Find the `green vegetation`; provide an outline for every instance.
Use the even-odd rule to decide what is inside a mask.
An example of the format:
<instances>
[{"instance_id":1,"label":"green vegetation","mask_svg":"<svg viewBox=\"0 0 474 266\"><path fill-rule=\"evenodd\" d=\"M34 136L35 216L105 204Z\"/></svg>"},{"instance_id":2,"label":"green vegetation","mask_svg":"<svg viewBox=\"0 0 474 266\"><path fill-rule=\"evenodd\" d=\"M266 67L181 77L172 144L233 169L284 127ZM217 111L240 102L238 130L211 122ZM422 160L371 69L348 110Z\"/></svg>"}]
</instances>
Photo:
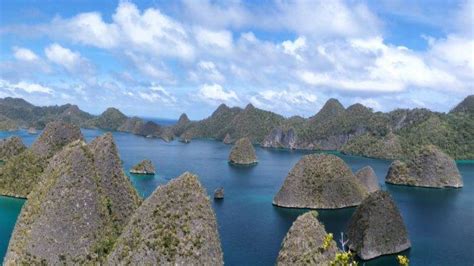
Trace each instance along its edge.
<instances>
[{"instance_id":1,"label":"green vegetation","mask_svg":"<svg viewBox=\"0 0 474 266\"><path fill-rule=\"evenodd\" d=\"M397 258L397 260L400 266L409 266L409 260L406 256L402 255L398 255Z\"/></svg>"}]
</instances>

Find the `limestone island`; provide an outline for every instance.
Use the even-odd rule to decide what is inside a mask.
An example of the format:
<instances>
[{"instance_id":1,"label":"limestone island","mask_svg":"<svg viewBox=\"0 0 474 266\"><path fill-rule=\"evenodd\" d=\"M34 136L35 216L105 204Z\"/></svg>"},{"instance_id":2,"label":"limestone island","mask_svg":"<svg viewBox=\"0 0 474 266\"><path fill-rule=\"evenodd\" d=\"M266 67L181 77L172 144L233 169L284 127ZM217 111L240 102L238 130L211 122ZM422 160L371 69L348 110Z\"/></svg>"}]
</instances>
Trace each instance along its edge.
<instances>
[{"instance_id":1,"label":"limestone island","mask_svg":"<svg viewBox=\"0 0 474 266\"><path fill-rule=\"evenodd\" d=\"M131 218L107 259L107 265L223 265L223 255L217 227L216 218L205 190L200 183L196 175L187 172L172 180L166 185L158 187L143 203L136 211Z\"/></svg>"},{"instance_id":2,"label":"limestone island","mask_svg":"<svg viewBox=\"0 0 474 266\"><path fill-rule=\"evenodd\" d=\"M331 260L333 260L336 254L337 246L333 239L330 241L328 246L323 246L327 234L323 225L317 220L317 211L310 211L303 214L298 217L289 230L283 241L277 260L277 265L330 265Z\"/></svg>"},{"instance_id":3,"label":"limestone island","mask_svg":"<svg viewBox=\"0 0 474 266\"><path fill-rule=\"evenodd\" d=\"M130 169L130 173L140 175L154 175L155 173L155 168L150 160L144 160L134 166Z\"/></svg>"},{"instance_id":4,"label":"limestone island","mask_svg":"<svg viewBox=\"0 0 474 266\"><path fill-rule=\"evenodd\" d=\"M369 195L357 208L350 220L347 229L347 235L349 240L348 245L350 249L355 251L359 257L364 260L368 260L382 255L398 253L411 247L406 227L398 209L389 193L385 191L377 191Z\"/></svg>"},{"instance_id":5,"label":"limestone island","mask_svg":"<svg viewBox=\"0 0 474 266\"><path fill-rule=\"evenodd\" d=\"M75 265L100 265L132 215L141 202L139 197L129 180L123 173L120 159L111 135L107 134L87 144L82 140L77 140L69 144L52 157L43 173L39 183L34 187L21 211L10 241L4 263L8 265Z\"/></svg>"},{"instance_id":6,"label":"limestone island","mask_svg":"<svg viewBox=\"0 0 474 266\"><path fill-rule=\"evenodd\" d=\"M392 163L388 171L385 182L392 184L414 186L436 188L444 188L448 187L457 188L463 187L463 181L456 164L454 160L434 145L427 145L421 149L409 160L405 162L397 160Z\"/></svg>"},{"instance_id":7,"label":"limestone island","mask_svg":"<svg viewBox=\"0 0 474 266\"><path fill-rule=\"evenodd\" d=\"M214 199L223 199L224 197L224 188L222 187L217 188L214 192Z\"/></svg>"},{"instance_id":8,"label":"limestone island","mask_svg":"<svg viewBox=\"0 0 474 266\"><path fill-rule=\"evenodd\" d=\"M285 180L283 185L276 195L273 200L273 204L280 207L297 208L326 209L334 209L355 206L359 205L368 193L364 186L359 182L345 162L337 156L328 154L310 154L302 157L289 173Z\"/></svg>"},{"instance_id":9,"label":"limestone island","mask_svg":"<svg viewBox=\"0 0 474 266\"><path fill-rule=\"evenodd\" d=\"M255 150L249 138L245 137L236 141L230 152L229 157L229 163L237 165L252 165L258 163L256 155Z\"/></svg>"},{"instance_id":10,"label":"limestone island","mask_svg":"<svg viewBox=\"0 0 474 266\"><path fill-rule=\"evenodd\" d=\"M364 185L369 193L376 192L374 191L380 190L380 185L379 187L378 179L373 169L369 166L365 166L359 170L355 173L356 178Z\"/></svg>"}]
</instances>

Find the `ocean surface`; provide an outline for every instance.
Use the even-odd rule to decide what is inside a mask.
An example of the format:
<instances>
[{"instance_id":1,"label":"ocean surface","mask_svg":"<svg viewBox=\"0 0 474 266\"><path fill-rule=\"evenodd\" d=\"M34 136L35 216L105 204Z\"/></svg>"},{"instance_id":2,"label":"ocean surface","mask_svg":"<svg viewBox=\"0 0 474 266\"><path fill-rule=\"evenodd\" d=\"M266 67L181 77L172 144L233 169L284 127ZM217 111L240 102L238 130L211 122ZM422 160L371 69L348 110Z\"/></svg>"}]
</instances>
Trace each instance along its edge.
<instances>
[{"instance_id":1,"label":"ocean surface","mask_svg":"<svg viewBox=\"0 0 474 266\"><path fill-rule=\"evenodd\" d=\"M152 193L156 187L187 171L198 174L209 195L216 215L226 265L274 265L283 239L292 223L304 210L279 208L272 205L272 199L282 184L287 174L293 166L303 155L311 153L307 151L294 151L256 148L259 163L252 167L236 167L228 164L227 159L231 146L212 140L193 140L189 145L176 141L168 143L158 139L150 139L124 133L113 133L126 170L144 158L152 159L158 174L154 176L141 176L129 175L132 182L142 196L146 197ZM335 152L355 171L366 165L372 166L378 176L382 189L389 191L396 202L407 225L413 248L403 253L408 256L412 265L474 265L474 161L459 161L458 165L464 180L464 187L460 189L432 189L387 185L383 181L391 161L341 155ZM0 197L0 262L4 257L13 228L24 201L6 197ZM328 231L333 233L337 239L347 224L355 208L349 208L338 210L320 210L319 217ZM28 135L25 130L13 132L0 132L0 139L12 135L19 135L29 146L38 135ZM363 263L367 265L397 265L395 256L386 256ZM219 202L212 200L213 190L222 185L225 190L225 199ZM82 130L88 141L104 132L97 130Z\"/></svg>"}]
</instances>

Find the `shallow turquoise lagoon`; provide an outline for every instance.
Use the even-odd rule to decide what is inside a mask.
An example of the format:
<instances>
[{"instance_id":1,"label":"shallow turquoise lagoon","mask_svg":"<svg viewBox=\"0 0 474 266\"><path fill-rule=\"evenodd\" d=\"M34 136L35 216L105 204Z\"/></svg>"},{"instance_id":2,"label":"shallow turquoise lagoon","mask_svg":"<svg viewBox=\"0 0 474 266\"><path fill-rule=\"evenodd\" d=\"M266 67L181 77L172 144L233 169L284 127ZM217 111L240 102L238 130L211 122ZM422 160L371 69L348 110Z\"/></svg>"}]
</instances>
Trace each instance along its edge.
<instances>
[{"instance_id":1,"label":"shallow turquoise lagoon","mask_svg":"<svg viewBox=\"0 0 474 266\"><path fill-rule=\"evenodd\" d=\"M217 218L224 256L225 265L274 265L282 240L292 223L304 210L278 208L271 204L273 197L280 187L287 173L302 156L311 152L279 150L256 148L259 163L255 166L247 168L230 166L227 162L227 156L231 147L220 142L209 140L195 140L187 145L176 141L166 143L157 139L149 139L123 133L114 133L125 169L129 169L135 163L145 158L151 159L157 168L157 176L130 176L131 180L142 196L146 197L152 193L155 188L186 171L198 174L210 197L217 186L225 187L225 200L217 202L212 201ZM354 171L366 165L372 166L379 177L379 182L384 189L389 191L395 200L407 225L413 247L405 253L409 258L412 265L474 265L474 235L474 161L457 162L464 179L464 189L431 189L386 185L383 181L389 165L390 161L338 154ZM15 222L24 201L0 196L0 262L3 258ZM355 208L348 209L319 211L321 220L329 231L339 238ZM29 146L38 135L28 135L25 130L16 132L0 132L0 138L12 135L20 135ZM396 265L395 256L386 256L365 263L365 265ZM104 132L96 130L82 130L88 141Z\"/></svg>"}]
</instances>

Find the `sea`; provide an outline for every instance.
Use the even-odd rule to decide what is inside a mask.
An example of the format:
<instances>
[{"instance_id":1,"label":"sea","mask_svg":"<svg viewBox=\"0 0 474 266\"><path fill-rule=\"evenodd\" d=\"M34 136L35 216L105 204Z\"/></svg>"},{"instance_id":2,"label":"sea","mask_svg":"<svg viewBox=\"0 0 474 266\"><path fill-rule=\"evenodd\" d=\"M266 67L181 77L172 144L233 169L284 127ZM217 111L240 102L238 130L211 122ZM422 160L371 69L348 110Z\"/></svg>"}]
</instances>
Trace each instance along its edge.
<instances>
[{"instance_id":1,"label":"sea","mask_svg":"<svg viewBox=\"0 0 474 266\"><path fill-rule=\"evenodd\" d=\"M274 265L282 242L288 230L297 217L308 210L280 208L272 205L272 200L284 181L287 174L300 158L316 151L298 151L255 147L259 162L251 167L238 167L228 164L227 159L231 146L218 141L206 139L198 139L186 144L176 140L168 143L158 139L146 138L127 133L113 132L125 171L141 196L146 198L159 186L187 171L197 174L201 182L205 186L217 218L218 228L226 265ZM457 164L464 181L464 187L459 189L433 189L391 185L383 183L391 161L345 155L335 152L330 152L340 157L355 171L367 165L371 166L377 174L380 186L391 194L397 205L406 224L412 245L411 249L403 252L409 259L411 265L474 265L474 161L458 161ZM14 226L25 200L0 196L0 262L4 258ZM355 208L346 208L338 210L318 210L320 219L327 231L333 233L338 243L340 234L344 231ZM158 173L154 176L128 175L128 170L136 163L146 158L153 162ZM359 265L397 265L396 255L388 255L368 261L361 261ZM27 145L31 145L38 135L30 135L24 130L10 132L0 131L0 139L13 135L20 136ZM106 132L99 130L82 129L84 135L88 142ZM225 198L220 201L214 201L212 196L215 189L222 186L225 191Z\"/></svg>"}]
</instances>

